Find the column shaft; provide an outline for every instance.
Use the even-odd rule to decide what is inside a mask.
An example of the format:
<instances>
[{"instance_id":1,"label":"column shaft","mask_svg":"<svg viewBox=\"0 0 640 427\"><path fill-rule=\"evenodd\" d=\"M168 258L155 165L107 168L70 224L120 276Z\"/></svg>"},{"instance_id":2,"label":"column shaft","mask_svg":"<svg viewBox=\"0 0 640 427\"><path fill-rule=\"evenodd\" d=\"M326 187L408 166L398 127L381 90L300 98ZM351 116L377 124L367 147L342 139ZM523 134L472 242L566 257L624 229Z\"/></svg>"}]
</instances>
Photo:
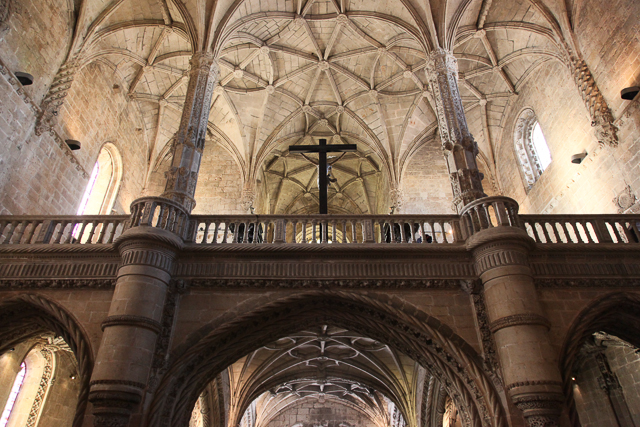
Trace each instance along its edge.
<instances>
[{"instance_id":1,"label":"column shaft","mask_svg":"<svg viewBox=\"0 0 640 427\"><path fill-rule=\"evenodd\" d=\"M144 226L131 229L124 233L117 243L122 259L108 316L102 323L103 335L92 375L89 399L92 403L96 427L129 427L131 414L135 412L147 388L157 338L161 330L161 320L171 272L177 251L181 244L181 239L165 230Z\"/></svg>"},{"instance_id":2,"label":"column shaft","mask_svg":"<svg viewBox=\"0 0 640 427\"><path fill-rule=\"evenodd\" d=\"M191 68L187 92L182 114L180 126L175 138L173 150L173 158L170 170L166 174L167 180L163 197L181 204L189 213L195 206L194 197L200 164L205 141L212 96L218 79L218 69L213 57L210 53L201 52L194 54L191 60Z\"/></svg>"},{"instance_id":3,"label":"column shaft","mask_svg":"<svg viewBox=\"0 0 640 427\"><path fill-rule=\"evenodd\" d=\"M473 248L476 265L483 283L486 307L491 330L494 335L507 392L516 406L521 410L530 427L556 427L563 403L562 384L555 353L548 337L549 323L541 309L530 268L528 264L529 238L523 230L510 227L496 227L479 232L470 239Z\"/></svg>"},{"instance_id":4,"label":"column shaft","mask_svg":"<svg viewBox=\"0 0 640 427\"><path fill-rule=\"evenodd\" d=\"M427 61L426 74L430 90L434 99L442 147L447 164L454 197L454 203L459 213L464 206L473 201L487 196L483 190L481 181L483 177L479 171L476 162L478 151L477 144L470 133L468 128L464 111L458 88L458 70L457 61L452 52L439 48L430 53Z\"/></svg>"}]
</instances>

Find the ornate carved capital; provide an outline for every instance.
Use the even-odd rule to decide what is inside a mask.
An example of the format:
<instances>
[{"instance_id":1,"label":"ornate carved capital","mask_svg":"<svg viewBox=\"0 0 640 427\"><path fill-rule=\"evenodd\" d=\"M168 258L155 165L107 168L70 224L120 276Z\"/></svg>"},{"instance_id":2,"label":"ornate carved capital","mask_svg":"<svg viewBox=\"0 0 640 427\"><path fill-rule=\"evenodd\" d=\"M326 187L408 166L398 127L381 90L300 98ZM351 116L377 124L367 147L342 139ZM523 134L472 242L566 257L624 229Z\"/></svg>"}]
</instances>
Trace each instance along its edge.
<instances>
[{"instance_id":1,"label":"ornate carved capital","mask_svg":"<svg viewBox=\"0 0 640 427\"><path fill-rule=\"evenodd\" d=\"M493 333L505 328L510 327L522 325L541 325L550 328L550 324L548 320L544 317L537 314L530 313L528 314L521 314L503 317L494 321L490 323L490 328Z\"/></svg>"},{"instance_id":2,"label":"ornate carved capital","mask_svg":"<svg viewBox=\"0 0 640 427\"><path fill-rule=\"evenodd\" d=\"M529 427L557 427L564 400L564 396L560 393L529 393L523 394L513 397L513 402L523 413Z\"/></svg>"},{"instance_id":3,"label":"ornate carved capital","mask_svg":"<svg viewBox=\"0 0 640 427\"><path fill-rule=\"evenodd\" d=\"M130 416L134 408L141 400L141 396L135 393L122 391L109 390L105 391L92 391L89 395L89 401L93 404L94 427L128 427Z\"/></svg>"}]
</instances>

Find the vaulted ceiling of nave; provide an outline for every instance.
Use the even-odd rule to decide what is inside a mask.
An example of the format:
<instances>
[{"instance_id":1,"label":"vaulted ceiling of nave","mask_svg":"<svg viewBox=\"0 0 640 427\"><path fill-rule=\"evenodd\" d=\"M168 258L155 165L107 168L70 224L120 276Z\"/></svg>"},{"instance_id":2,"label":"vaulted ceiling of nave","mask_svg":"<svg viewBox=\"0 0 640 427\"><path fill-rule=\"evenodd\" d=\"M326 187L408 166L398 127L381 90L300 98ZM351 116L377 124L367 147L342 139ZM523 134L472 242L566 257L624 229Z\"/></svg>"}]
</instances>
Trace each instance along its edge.
<instances>
[{"instance_id":1,"label":"vaulted ceiling of nave","mask_svg":"<svg viewBox=\"0 0 640 427\"><path fill-rule=\"evenodd\" d=\"M360 152L347 156L333 172L338 181L333 187L342 210L355 213L376 213L381 205L379 188L391 189L400 181L413 155L425 144L436 144L433 138L437 128L433 101L426 87L425 70L427 52L437 45L453 49L459 61L460 89L470 128L480 146L480 167L487 177L483 183L489 192L493 189L495 145L499 142L507 104L539 66L561 55L549 23L531 2L523 0L443 0L429 1L302 0L188 1L168 0L85 0L82 30L73 45L85 62L98 60L109 61L123 80L131 100L138 103L144 117L150 161L155 164L167 155L168 143L178 128L187 84L191 52L205 48L215 53L221 73L213 98L209 123L212 138L224 147L239 165L244 182L264 179L273 200L270 211L297 212L316 181L316 169L287 151L288 144L308 144L316 137L328 137L331 143L357 143ZM279 191L288 199L279 201Z\"/></svg>"},{"instance_id":2,"label":"vaulted ceiling of nave","mask_svg":"<svg viewBox=\"0 0 640 427\"><path fill-rule=\"evenodd\" d=\"M317 403L321 406L330 407L337 404L350 408L368 421L368 426L389 427L392 408L397 407L402 414L415 421L418 384L429 379L424 369L407 356L379 342L345 329L326 325L319 325L280 339L245 356L229 367L227 371L229 378L229 404L227 425L266 427L281 413L307 402ZM255 411L250 422L242 419L248 411Z\"/></svg>"}]
</instances>

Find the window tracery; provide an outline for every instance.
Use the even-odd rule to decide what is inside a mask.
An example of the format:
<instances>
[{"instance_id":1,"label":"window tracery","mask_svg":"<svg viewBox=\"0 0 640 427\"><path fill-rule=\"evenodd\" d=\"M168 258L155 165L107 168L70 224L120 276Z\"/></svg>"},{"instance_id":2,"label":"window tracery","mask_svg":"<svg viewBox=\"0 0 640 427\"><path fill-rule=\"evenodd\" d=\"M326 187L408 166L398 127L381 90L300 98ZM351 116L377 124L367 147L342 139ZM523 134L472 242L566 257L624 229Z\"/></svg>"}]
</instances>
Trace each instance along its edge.
<instances>
[{"instance_id":1,"label":"window tracery","mask_svg":"<svg viewBox=\"0 0 640 427\"><path fill-rule=\"evenodd\" d=\"M531 189L533 185L539 178L551 162L551 154L543 133L534 111L530 108L526 108L519 114L514 131L514 141L516 153L525 183L527 191Z\"/></svg>"}]
</instances>

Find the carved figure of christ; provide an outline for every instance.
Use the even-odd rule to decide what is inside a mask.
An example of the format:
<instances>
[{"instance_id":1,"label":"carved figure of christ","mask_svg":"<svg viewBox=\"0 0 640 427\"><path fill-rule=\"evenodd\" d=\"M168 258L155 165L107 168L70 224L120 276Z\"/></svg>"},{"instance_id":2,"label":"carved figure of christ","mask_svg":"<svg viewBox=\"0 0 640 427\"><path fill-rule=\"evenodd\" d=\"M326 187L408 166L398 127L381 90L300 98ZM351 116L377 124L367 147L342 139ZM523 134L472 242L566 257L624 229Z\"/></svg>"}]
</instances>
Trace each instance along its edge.
<instances>
[{"instance_id":1,"label":"carved figure of christ","mask_svg":"<svg viewBox=\"0 0 640 427\"><path fill-rule=\"evenodd\" d=\"M327 139L319 139L319 145L293 145L289 147L289 152L294 153L318 153L319 161L318 160L319 190L319 214L328 214L328 205L327 201L328 197L328 184L329 186L327 168L327 153L353 152L357 151L357 144L351 144L327 145Z\"/></svg>"}]
</instances>

